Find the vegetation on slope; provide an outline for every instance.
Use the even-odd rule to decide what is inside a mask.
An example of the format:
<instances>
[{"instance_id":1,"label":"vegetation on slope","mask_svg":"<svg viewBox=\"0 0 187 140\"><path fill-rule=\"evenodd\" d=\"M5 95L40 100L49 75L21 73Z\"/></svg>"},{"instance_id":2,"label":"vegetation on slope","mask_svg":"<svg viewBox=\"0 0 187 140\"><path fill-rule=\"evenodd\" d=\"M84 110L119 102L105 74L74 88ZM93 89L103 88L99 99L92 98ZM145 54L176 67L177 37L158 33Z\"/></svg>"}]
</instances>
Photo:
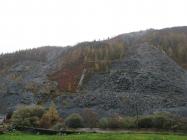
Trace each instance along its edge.
<instances>
[{"instance_id":1,"label":"vegetation on slope","mask_svg":"<svg viewBox=\"0 0 187 140\"><path fill-rule=\"evenodd\" d=\"M73 47L66 47L66 51L57 59L52 60L59 66L55 73L50 73L50 79L58 82L58 86L61 91L75 92L78 90L81 77L85 70L85 77L94 72L105 72L109 70L112 62L118 60L122 59L128 53L126 48L132 45L147 42L154 46L159 48L174 60L181 66L187 69L187 31L186 27L180 27L176 28L171 28L159 30L151 30L139 32L120 35L114 38L107 40L103 41L99 41L87 42L80 43ZM26 61L32 61L47 62L50 52L55 48L51 47L43 47L38 49L31 49L22 51L18 51L14 53L0 55L0 71L6 71L6 68L16 63ZM56 47L56 52L57 52L63 49L59 47Z\"/></svg>"},{"instance_id":2,"label":"vegetation on slope","mask_svg":"<svg viewBox=\"0 0 187 140\"><path fill-rule=\"evenodd\" d=\"M119 60L124 57L127 53L127 45L132 46L130 45L140 44L146 42L154 46L159 48L170 57L183 68L187 69L187 31L186 27L181 27L177 28L171 28L160 30L151 30L140 32L121 35L111 39L104 41L84 42L77 45L71 48L68 52L63 58L64 59L63 64L61 70L54 74L53 77L54 80L58 81L60 89L63 91L67 91L74 92L77 90L78 84L79 81L84 69L88 70L87 71L87 75L91 72L97 72L108 71L110 67L111 62L116 61L114 60Z\"/></svg>"},{"instance_id":3,"label":"vegetation on slope","mask_svg":"<svg viewBox=\"0 0 187 140\"><path fill-rule=\"evenodd\" d=\"M10 122L9 130L10 129L20 127L22 128L27 127L44 128L49 129L60 130L68 128L92 128L115 129L123 129L142 128L170 130L187 130L187 118L183 118L172 114L170 113L155 113L151 115L148 115L132 117L121 115L114 115L110 117L98 117L98 114L91 109L87 108L85 109L81 112L77 113L73 113L68 116L64 119L60 116L57 110L55 104L54 106L53 102L48 110L44 110L44 108L40 106L24 106L18 108L13 114L11 118L6 122Z\"/></svg>"},{"instance_id":4,"label":"vegetation on slope","mask_svg":"<svg viewBox=\"0 0 187 140\"><path fill-rule=\"evenodd\" d=\"M52 74L51 79L58 81L59 87L62 91L65 91L74 92L77 90L79 81L84 70L86 71L86 75L87 75L93 72L100 72L109 70L110 65L112 61L119 60L124 57L125 53L125 48L124 44L119 42L118 44L112 45L107 43L94 41L95 42L87 42L81 43L69 49L65 55L64 55L61 69L53 75Z\"/></svg>"},{"instance_id":5,"label":"vegetation on slope","mask_svg":"<svg viewBox=\"0 0 187 140\"><path fill-rule=\"evenodd\" d=\"M152 31L147 34L142 40L145 41L149 42L155 46L160 48L161 49L169 56L181 66L186 69L187 69L187 30L185 27L181 27L179 28L171 28L160 30Z\"/></svg>"}]
</instances>

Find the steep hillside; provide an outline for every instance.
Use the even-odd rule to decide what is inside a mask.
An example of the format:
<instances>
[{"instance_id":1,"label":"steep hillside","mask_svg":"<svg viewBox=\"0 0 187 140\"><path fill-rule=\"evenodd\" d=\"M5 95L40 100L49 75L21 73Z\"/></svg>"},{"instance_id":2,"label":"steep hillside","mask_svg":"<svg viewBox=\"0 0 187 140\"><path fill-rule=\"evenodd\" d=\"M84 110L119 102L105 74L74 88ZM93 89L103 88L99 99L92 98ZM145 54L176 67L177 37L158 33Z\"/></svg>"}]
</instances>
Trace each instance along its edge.
<instances>
[{"instance_id":1,"label":"steep hillside","mask_svg":"<svg viewBox=\"0 0 187 140\"><path fill-rule=\"evenodd\" d=\"M131 33L123 34L111 39L102 41L84 42L71 47L45 47L17 52L12 54L0 55L0 113L5 113L9 111L13 111L18 104L40 104L46 106L53 100L56 104L61 114L66 115L70 113L81 111L83 108L88 107L98 112L100 116L106 116L116 114L134 115L137 108L140 114L145 114L157 111L169 111L187 116L187 38L187 27L178 27L159 30L150 30Z\"/></svg>"},{"instance_id":2,"label":"steep hillside","mask_svg":"<svg viewBox=\"0 0 187 140\"><path fill-rule=\"evenodd\" d=\"M78 103L73 107L80 106L89 107L93 107L96 111L100 111L99 114L107 115L111 115L115 113L121 114L132 115L136 113L135 107L137 103L138 105L139 112L143 113L149 113L160 110L164 110L169 108L173 108L173 111L178 111L182 113L182 111L177 109L186 105L187 98L186 94L187 88L186 80L187 78L186 71L180 67L166 55L156 48L148 44L141 44L139 45L128 49L128 55L121 61L113 63L109 73L97 73L92 76L85 86L85 95L79 96L81 97L73 102L78 101Z\"/></svg>"},{"instance_id":3,"label":"steep hillside","mask_svg":"<svg viewBox=\"0 0 187 140\"><path fill-rule=\"evenodd\" d=\"M58 92L57 83L48 79L48 74L49 74L54 71L58 68L58 57L62 55L63 55L64 49L62 48L47 47L43 47L41 48L17 52L13 54L8 54L1 56L0 63L1 63L0 76L1 74L0 81L0 101L1 103L0 108L0 112L6 112L14 109L16 105L21 104L30 104L35 103L35 104L43 102L49 94L51 98L52 97L59 93Z\"/></svg>"},{"instance_id":4,"label":"steep hillside","mask_svg":"<svg viewBox=\"0 0 187 140\"><path fill-rule=\"evenodd\" d=\"M125 53L125 47L123 43L119 42L113 45L106 43L93 41L95 42L87 42L81 43L70 49L67 52L63 58L62 62L63 61L61 69L59 70L55 73L51 75L51 79L57 81L58 83L59 88L63 91L76 92L80 87L79 83L82 75L85 70L85 76L87 76L95 72L105 72L109 70L110 65L112 61L119 60L124 57Z\"/></svg>"},{"instance_id":5,"label":"steep hillside","mask_svg":"<svg viewBox=\"0 0 187 140\"><path fill-rule=\"evenodd\" d=\"M187 27L175 27L173 28L168 28L160 30L150 30L138 32L127 34L120 35L113 39L114 40L122 40L129 44L129 45L143 43L143 42L147 42L159 48L163 51L181 66L186 69L187 69Z\"/></svg>"}]
</instances>

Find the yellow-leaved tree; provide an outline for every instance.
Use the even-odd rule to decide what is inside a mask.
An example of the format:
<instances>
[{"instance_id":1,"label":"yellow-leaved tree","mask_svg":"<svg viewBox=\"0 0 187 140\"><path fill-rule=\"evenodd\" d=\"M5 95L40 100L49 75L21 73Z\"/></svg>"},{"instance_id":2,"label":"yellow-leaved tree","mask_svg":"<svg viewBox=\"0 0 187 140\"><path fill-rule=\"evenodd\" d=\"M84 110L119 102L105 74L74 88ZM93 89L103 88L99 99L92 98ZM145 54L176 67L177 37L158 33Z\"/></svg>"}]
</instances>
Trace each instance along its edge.
<instances>
[{"instance_id":1,"label":"yellow-leaved tree","mask_svg":"<svg viewBox=\"0 0 187 140\"><path fill-rule=\"evenodd\" d=\"M50 107L46 113L45 112L40 121L40 127L45 128L49 128L56 124L60 119L60 117L56 108L55 103L54 105L53 101Z\"/></svg>"}]
</instances>

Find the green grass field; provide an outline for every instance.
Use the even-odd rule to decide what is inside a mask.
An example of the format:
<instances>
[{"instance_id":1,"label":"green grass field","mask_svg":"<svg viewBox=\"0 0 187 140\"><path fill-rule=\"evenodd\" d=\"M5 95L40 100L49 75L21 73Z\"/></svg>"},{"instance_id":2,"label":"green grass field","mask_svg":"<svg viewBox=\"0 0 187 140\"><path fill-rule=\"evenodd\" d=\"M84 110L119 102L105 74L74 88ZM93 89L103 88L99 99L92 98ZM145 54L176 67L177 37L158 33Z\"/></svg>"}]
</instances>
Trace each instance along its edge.
<instances>
[{"instance_id":1,"label":"green grass field","mask_svg":"<svg viewBox=\"0 0 187 140\"><path fill-rule=\"evenodd\" d=\"M0 135L0 140L187 140L187 134L186 136L180 135L168 134L170 135L162 134L139 134L133 133L125 134L119 133L101 134L95 134L91 133L83 134L70 135L64 136L60 136L54 135L50 136L46 135L37 135L18 133L8 133L10 134L6 134Z\"/></svg>"}]
</instances>

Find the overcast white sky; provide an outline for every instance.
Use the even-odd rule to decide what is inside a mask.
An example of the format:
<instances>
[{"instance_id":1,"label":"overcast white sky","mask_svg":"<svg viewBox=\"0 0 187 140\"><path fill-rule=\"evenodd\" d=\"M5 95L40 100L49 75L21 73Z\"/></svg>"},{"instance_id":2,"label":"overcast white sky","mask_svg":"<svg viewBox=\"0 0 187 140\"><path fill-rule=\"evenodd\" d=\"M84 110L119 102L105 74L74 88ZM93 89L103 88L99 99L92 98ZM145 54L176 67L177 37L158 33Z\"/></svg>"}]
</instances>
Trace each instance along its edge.
<instances>
[{"instance_id":1,"label":"overcast white sky","mask_svg":"<svg viewBox=\"0 0 187 140\"><path fill-rule=\"evenodd\" d=\"M183 26L187 25L187 0L0 0L0 52L10 52L21 49L37 47L48 45L55 45L60 46L73 45L79 42L93 40L104 39L123 33L153 28L159 29L160 28L176 26Z\"/></svg>"}]
</instances>

